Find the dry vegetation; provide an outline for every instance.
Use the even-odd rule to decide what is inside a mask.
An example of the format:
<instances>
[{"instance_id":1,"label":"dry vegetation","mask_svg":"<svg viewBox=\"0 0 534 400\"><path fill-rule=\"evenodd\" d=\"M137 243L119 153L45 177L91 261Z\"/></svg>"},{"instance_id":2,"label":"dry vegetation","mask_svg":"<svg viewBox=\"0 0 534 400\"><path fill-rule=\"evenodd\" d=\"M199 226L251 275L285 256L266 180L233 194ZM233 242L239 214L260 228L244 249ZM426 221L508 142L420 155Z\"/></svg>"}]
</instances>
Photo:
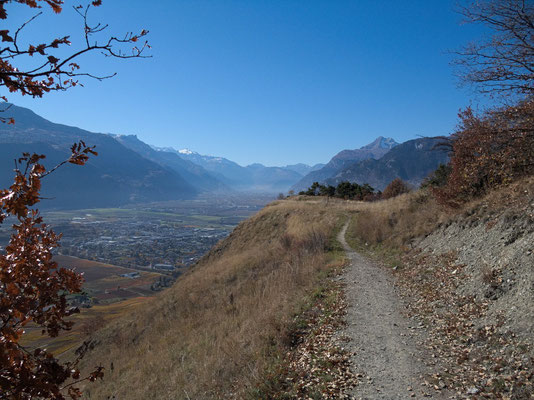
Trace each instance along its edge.
<instances>
[{"instance_id":1,"label":"dry vegetation","mask_svg":"<svg viewBox=\"0 0 534 400\"><path fill-rule=\"evenodd\" d=\"M455 398L477 398L522 399L532 398L534 355L534 344L532 340L533 298L528 290L532 287L532 237L534 217L534 178L528 177L494 190L485 196L453 209L438 205L434 199L421 191L397 197L393 199L359 206L360 211L353 216L350 234L353 243L368 254L401 266L396 273L398 286L406 299L409 314L424 320L429 333L426 344L434 359L442 365L442 371L430 378L425 384L439 391L446 388L454 393Z\"/></svg>"},{"instance_id":2,"label":"dry vegetation","mask_svg":"<svg viewBox=\"0 0 534 400\"><path fill-rule=\"evenodd\" d=\"M156 293L149 288L162 274L155 272L140 271L109 264L69 256L57 255L53 258L61 266L68 268L75 268L76 272L83 273L84 282L83 285L83 290L100 305L113 303L137 297L151 297ZM119 276L130 272L138 272L140 277L133 279Z\"/></svg>"},{"instance_id":3,"label":"dry vegetation","mask_svg":"<svg viewBox=\"0 0 534 400\"><path fill-rule=\"evenodd\" d=\"M137 271L117 266L68 256L55 255L54 259L61 267L74 268L77 273L83 273L83 289L93 300L99 302L88 308L82 308L81 312L70 316L68 320L74 323L72 329L60 332L58 336L53 338L42 334L42 329L33 323L25 327L25 334L20 343L31 349L40 348L46 348L56 356L66 358L87 339L87 337L103 326L123 315L131 313L133 308L150 300L156 293L150 290L150 285L161 275L157 273L140 271L140 278L134 279L119 276L123 274Z\"/></svg>"},{"instance_id":4,"label":"dry vegetation","mask_svg":"<svg viewBox=\"0 0 534 400\"><path fill-rule=\"evenodd\" d=\"M322 323L332 310L341 310L343 299L328 277L338 272L344 261L342 253L332 240L335 231L347 216L352 220L348 235L354 245L382 258L393 254L396 266L404 256L403 274L409 275L413 270L405 255L412 253L422 239L440 227L444 227L478 213L482 217L510 207L520 210L529 202L520 196L525 189L532 190L533 181L528 179L513 184L457 209L450 209L438 204L427 191L418 191L375 203L313 198L303 196L273 203L253 217L239 225L229 237L221 242L171 288L146 304L112 322L92 337L94 347L85 362L88 369L100 362L107 370L102 383L86 387L85 395L90 399L117 398L139 399L248 398L307 398L316 393L318 398L334 398L325 395L331 376L318 375L316 385L320 390L315 392L301 383L320 361L307 354L313 335L321 335ZM428 289L438 297L440 273L435 280L409 291L414 299L430 295L424 291ZM311 362L300 370L290 366L308 358ZM341 356L338 371L349 371ZM330 354L338 354L332 344ZM339 324L341 320L337 317L332 326ZM319 320L315 328L309 326Z\"/></svg>"},{"instance_id":5,"label":"dry vegetation","mask_svg":"<svg viewBox=\"0 0 534 400\"><path fill-rule=\"evenodd\" d=\"M477 213L495 214L506 209L520 210L528 205L528 199L520 195L534 184L533 178L525 178L491 192L482 198L472 200L461 207L451 208L439 203L428 189L423 189L386 200L368 203L347 203L344 207L347 212L352 214L352 221L347 236L353 247L361 249L382 250L386 249L403 251L413 248L416 242L444 224L448 224L455 220Z\"/></svg>"},{"instance_id":6,"label":"dry vegetation","mask_svg":"<svg viewBox=\"0 0 534 400\"><path fill-rule=\"evenodd\" d=\"M277 390L275 381L266 389L264 384L266 373L275 370L287 352L295 343L295 334L299 328L297 315L310 306L302 299L313 299L320 290L326 276L342 264L342 259L327 260L326 252L333 234L343 217L341 213L325 204L314 204L298 201L274 202L255 216L239 225L229 237L220 243L187 274L180 278L172 288L162 293L148 305L110 324L93 337L95 346L85 363L89 369L99 362L107 369L102 384L88 386L85 393L88 398L103 399L112 396L131 399L164 398L264 398L267 391L272 394Z\"/></svg>"},{"instance_id":7,"label":"dry vegetation","mask_svg":"<svg viewBox=\"0 0 534 400\"><path fill-rule=\"evenodd\" d=\"M61 332L58 337L52 338L42 334L41 329L34 325L29 325L26 329L26 334L22 342L26 346L30 349L38 348L45 348L51 351L55 355L61 358L66 358L80 346L89 335L108 323L122 316L129 314L138 306L151 300L151 297L136 297L114 303L103 305L97 305L88 309L84 309L79 313L69 319L74 322L73 328L67 331Z\"/></svg>"},{"instance_id":8,"label":"dry vegetation","mask_svg":"<svg viewBox=\"0 0 534 400\"><path fill-rule=\"evenodd\" d=\"M446 221L450 216L450 211L439 205L431 194L425 189L378 202L357 204L357 212L353 217L353 221L347 234L353 247L385 245L389 247L399 248L410 247L414 239L425 235L433 231L437 225Z\"/></svg>"}]
</instances>

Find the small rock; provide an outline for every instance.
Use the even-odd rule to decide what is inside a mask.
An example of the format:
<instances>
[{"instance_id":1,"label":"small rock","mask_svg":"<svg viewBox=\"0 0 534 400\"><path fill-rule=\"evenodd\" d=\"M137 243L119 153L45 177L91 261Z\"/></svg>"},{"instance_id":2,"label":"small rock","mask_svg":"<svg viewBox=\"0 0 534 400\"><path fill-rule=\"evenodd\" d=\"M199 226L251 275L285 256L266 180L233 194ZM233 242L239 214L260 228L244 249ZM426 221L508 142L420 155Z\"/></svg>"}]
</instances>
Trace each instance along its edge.
<instances>
[{"instance_id":1,"label":"small rock","mask_svg":"<svg viewBox=\"0 0 534 400\"><path fill-rule=\"evenodd\" d=\"M481 391L478 388L474 387L471 388L467 390L467 394L474 395L479 393Z\"/></svg>"}]
</instances>

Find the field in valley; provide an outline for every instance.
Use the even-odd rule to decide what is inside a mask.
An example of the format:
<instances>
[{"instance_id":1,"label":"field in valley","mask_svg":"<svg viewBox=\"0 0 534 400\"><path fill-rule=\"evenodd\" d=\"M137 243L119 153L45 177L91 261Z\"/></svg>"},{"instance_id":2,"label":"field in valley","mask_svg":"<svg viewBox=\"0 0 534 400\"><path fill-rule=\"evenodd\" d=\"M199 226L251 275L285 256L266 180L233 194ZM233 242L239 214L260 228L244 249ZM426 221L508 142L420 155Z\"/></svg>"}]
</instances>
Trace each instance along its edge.
<instances>
[{"instance_id":1,"label":"field in valley","mask_svg":"<svg viewBox=\"0 0 534 400\"><path fill-rule=\"evenodd\" d=\"M62 332L59 337L53 338L41 334L41 329L31 326L26 329L26 334L23 340L23 344L31 348L39 347L48 349L56 356L60 357L65 353L71 352L78 348L91 333L121 316L130 314L134 308L151 300L151 297L136 297L104 305L99 305L89 308L81 309L80 315L79 313L70 318L74 323L73 328L69 331Z\"/></svg>"},{"instance_id":2,"label":"field in valley","mask_svg":"<svg viewBox=\"0 0 534 400\"><path fill-rule=\"evenodd\" d=\"M24 342L31 347L38 347L50 349L57 356L76 348L94 331L120 316L129 313L134 308L147 301L157 293L149 287L163 275L156 272L150 272L138 271L113 265L72 257L59 255L54 257L60 267L75 268L77 272L83 273L85 281L83 287L83 292L79 295L71 296L70 302L86 299L85 307L83 302L80 307L80 313L72 316L71 320L75 323L72 330L61 333L59 337L53 338L41 335L41 330L33 326L28 327ZM138 273L140 277L134 278L122 276L131 273Z\"/></svg>"},{"instance_id":3,"label":"field in valley","mask_svg":"<svg viewBox=\"0 0 534 400\"><path fill-rule=\"evenodd\" d=\"M62 233L61 247L55 258L60 267L73 268L84 275L83 293L69 296L69 301L80 308L80 313L71 317L75 323L72 330L52 339L42 335L39 328L28 326L24 342L31 347L45 347L58 356L78 347L91 333L142 304L147 302L161 290L171 285L175 278L220 240L228 235L239 222L256 212L267 201L261 197L255 200L225 198L170 202L142 205L129 208L114 208L52 211L44 212L44 219L58 233ZM10 232L8 224L4 224L0 233L0 245L6 245ZM150 265L160 263L168 265L171 269L151 269ZM156 286L164 280L164 286Z\"/></svg>"},{"instance_id":4,"label":"field in valley","mask_svg":"<svg viewBox=\"0 0 534 400\"><path fill-rule=\"evenodd\" d=\"M153 295L153 291L149 287L163 275L156 272L151 272L139 271L117 266L69 256L58 255L54 257L60 267L73 268L78 272L84 274L84 293L87 297L91 298L94 304L101 305L114 303L136 297L145 297ZM139 276L134 278L121 275L136 273Z\"/></svg>"}]
</instances>

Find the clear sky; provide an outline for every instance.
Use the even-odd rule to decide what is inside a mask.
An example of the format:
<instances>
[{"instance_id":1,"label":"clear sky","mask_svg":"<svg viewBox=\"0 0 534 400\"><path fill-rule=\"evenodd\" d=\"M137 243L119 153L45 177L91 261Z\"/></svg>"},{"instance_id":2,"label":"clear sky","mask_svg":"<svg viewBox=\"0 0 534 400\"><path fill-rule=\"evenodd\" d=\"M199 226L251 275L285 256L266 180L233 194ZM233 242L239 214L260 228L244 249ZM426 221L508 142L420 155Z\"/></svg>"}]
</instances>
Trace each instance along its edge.
<instances>
[{"instance_id":1,"label":"clear sky","mask_svg":"<svg viewBox=\"0 0 534 400\"><path fill-rule=\"evenodd\" d=\"M392 137L400 142L418 137L449 134L456 126L458 110L474 101L471 91L458 88L447 51L458 48L480 34L474 27L462 25L451 0L226 0L104 0L103 6L92 11L93 20L109 23L111 34L148 29L152 58L117 61L95 55L78 62L90 72L103 74L119 72L115 78L102 82L85 80L85 87L48 95L41 99L24 98L11 94L8 100L33 110L47 119L97 132L138 135L141 140L159 146L186 147L201 153L226 157L244 165L255 162L271 165L326 162L341 149L361 147L380 135ZM72 10L67 7L60 17L46 17L25 29L26 36L71 32L74 48L79 41L81 30ZM24 19L19 6L11 6L10 22L15 23Z\"/></svg>"}]
</instances>

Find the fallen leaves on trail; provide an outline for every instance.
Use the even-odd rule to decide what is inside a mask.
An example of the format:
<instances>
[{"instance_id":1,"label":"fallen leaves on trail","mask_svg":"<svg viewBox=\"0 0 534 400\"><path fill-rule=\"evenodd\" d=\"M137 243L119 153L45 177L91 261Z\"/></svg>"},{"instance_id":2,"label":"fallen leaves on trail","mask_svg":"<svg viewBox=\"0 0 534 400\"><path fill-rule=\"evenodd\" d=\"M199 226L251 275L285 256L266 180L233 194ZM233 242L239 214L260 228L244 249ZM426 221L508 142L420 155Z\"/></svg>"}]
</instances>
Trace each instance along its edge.
<instances>
[{"instance_id":1,"label":"fallen leaves on trail","mask_svg":"<svg viewBox=\"0 0 534 400\"><path fill-rule=\"evenodd\" d=\"M341 399L350 398L344 393L349 389L356 386L357 382L356 375L350 370L350 358L351 354L342 347L342 338L337 337L336 333L343 324L346 311L346 303L342 291L341 285L337 285L326 292L325 298L329 299L328 304L320 303L316 305L310 314L319 316L310 321L309 332L304 336L302 341L293 352L287 354L289 361L289 368L293 375L287 378L293 385L296 390L295 398L302 399L317 398L318 394L324 399Z\"/></svg>"},{"instance_id":2,"label":"fallen leaves on trail","mask_svg":"<svg viewBox=\"0 0 534 400\"><path fill-rule=\"evenodd\" d=\"M350 364L351 353L344 349L343 345L349 338L339 336L340 328L345 325L346 305L344 294L343 285L334 279L328 279L324 287L310 296L309 302L299 314L295 316L288 338L288 349L282 358L269 372L263 384L254 391L254 398L307 400L312 399L350 399L346 392L357 385L356 375L351 371ZM335 271L336 275L342 271Z\"/></svg>"},{"instance_id":3,"label":"fallen leaves on trail","mask_svg":"<svg viewBox=\"0 0 534 400\"><path fill-rule=\"evenodd\" d=\"M503 329L504 319L500 319L494 324L487 323L484 319L488 310L489 301L478 301L474 298L458 294L456 289L465 277L464 266L455 264L455 254L442 255L438 256L413 252L404 259L406 267L398 273L398 284L408 304L410 314L423 319L429 331L427 346L430 353L443 367L443 371L429 378L422 384L438 391L446 387L456 393L457 399L531 399L534 392L534 359L527 354L533 354L531 344L522 341L512 333Z\"/></svg>"}]
</instances>

